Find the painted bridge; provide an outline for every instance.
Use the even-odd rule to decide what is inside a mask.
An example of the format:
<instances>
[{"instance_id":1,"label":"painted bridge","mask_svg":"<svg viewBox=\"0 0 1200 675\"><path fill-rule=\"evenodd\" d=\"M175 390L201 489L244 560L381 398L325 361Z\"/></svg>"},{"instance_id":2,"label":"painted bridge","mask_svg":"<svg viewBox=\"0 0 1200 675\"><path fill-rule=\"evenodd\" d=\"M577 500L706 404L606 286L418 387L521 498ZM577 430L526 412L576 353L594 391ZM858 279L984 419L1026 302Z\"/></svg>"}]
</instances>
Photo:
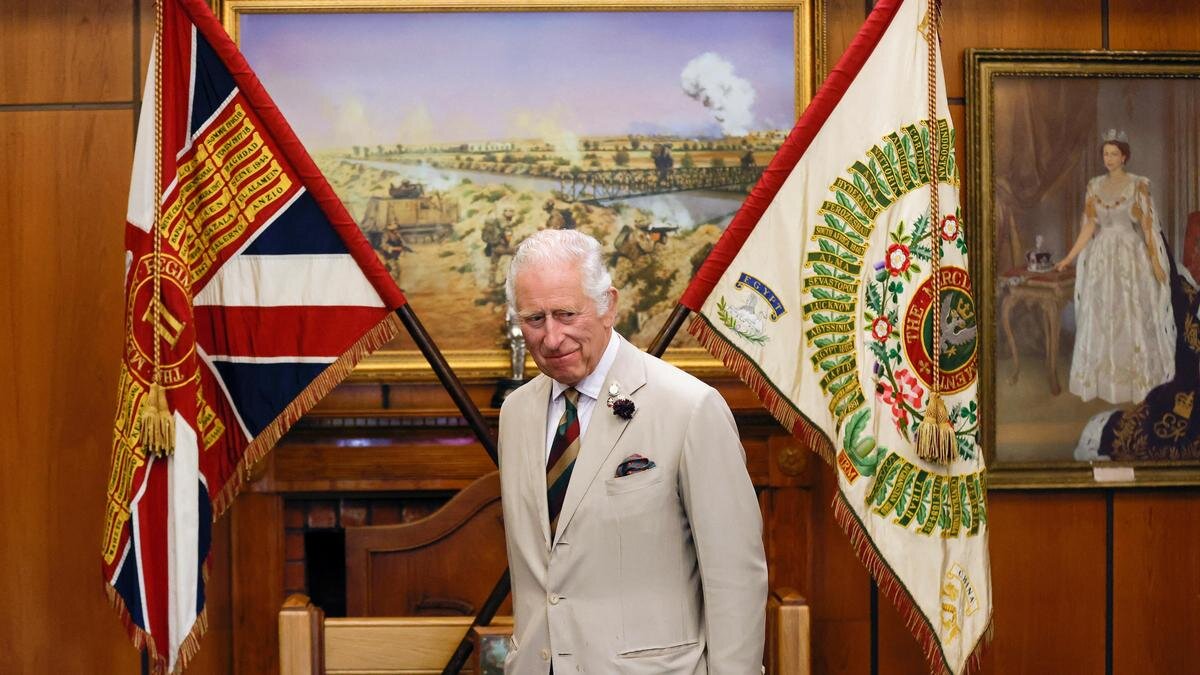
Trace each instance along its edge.
<instances>
[{"instance_id":1,"label":"painted bridge","mask_svg":"<svg viewBox=\"0 0 1200 675\"><path fill-rule=\"evenodd\" d=\"M598 203L607 200L697 190L732 190L748 191L762 175L764 167L754 166L731 166L725 167L654 169L621 169L559 174L558 197L566 201Z\"/></svg>"}]
</instances>

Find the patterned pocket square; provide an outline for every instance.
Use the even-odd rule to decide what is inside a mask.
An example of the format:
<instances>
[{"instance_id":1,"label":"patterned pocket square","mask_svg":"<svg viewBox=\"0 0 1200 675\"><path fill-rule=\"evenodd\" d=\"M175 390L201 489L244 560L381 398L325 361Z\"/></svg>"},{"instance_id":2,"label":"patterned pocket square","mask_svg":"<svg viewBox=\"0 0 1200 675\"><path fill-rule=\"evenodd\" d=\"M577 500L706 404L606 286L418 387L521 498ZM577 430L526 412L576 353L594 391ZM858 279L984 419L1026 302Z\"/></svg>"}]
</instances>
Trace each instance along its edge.
<instances>
[{"instance_id":1,"label":"patterned pocket square","mask_svg":"<svg viewBox=\"0 0 1200 675\"><path fill-rule=\"evenodd\" d=\"M618 466L614 477L620 478L632 474L648 470L656 466L654 461L635 453L625 458Z\"/></svg>"}]
</instances>

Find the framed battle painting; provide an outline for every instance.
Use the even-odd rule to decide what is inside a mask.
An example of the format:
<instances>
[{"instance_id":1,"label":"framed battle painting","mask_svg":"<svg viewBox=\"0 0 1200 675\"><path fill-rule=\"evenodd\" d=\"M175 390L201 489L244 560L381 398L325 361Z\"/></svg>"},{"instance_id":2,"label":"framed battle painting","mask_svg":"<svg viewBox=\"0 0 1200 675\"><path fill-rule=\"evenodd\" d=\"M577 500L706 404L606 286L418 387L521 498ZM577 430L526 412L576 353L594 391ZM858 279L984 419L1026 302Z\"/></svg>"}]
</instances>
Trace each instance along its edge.
<instances>
[{"instance_id":1,"label":"framed battle painting","mask_svg":"<svg viewBox=\"0 0 1200 675\"><path fill-rule=\"evenodd\" d=\"M1200 289L1200 53L967 50L968 222L984 346L980 375L981 416L993 487L1171 485L1200 483Z\"/></svg>"},{"instance_id":2,"label":"framed battle painting","mask_svg":"<svg viewBox=\"0 0 1200 675\"><path fill-rule=\"evenodd\" d=\"M586 0L512 3L451 0L224 0L216 5L223 24L359 226L460 378L473 381L509 376L512 366L503 279L512 253L523 238L542 228L575 228L598 238L620 294L617 329L639 347L649 346L696 270L790 130L811 93L818 54L815 0L640 2ZM360 364L354 378L417 382L434 376L406 335ZM725 372L720 365L681 331L666 357L701 377Z\"/></svg>"}]
</instances>

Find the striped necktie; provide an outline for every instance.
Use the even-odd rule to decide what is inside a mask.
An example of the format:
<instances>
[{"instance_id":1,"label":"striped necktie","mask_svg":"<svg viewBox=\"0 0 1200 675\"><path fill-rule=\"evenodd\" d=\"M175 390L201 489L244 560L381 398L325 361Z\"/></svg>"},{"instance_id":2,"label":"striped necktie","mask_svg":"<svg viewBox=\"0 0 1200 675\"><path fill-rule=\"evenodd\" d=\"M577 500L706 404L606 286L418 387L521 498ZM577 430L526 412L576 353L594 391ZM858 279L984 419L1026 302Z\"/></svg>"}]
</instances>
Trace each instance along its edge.
<instances>
[{"instance_id":1,"label":"striped necktie","mask_svg":"<svg viewBox=\"0 0 1200 675\"><path fill-rule=\"evenodd\" d=\"M580 423L578 417L576 404L580 393L572 387L564 391L565 406L563 414L560 418L547 463L547 494L551 535L555 534L558 517L572 472L572 468L579 451Z\"/></svg>"}]
</instances>

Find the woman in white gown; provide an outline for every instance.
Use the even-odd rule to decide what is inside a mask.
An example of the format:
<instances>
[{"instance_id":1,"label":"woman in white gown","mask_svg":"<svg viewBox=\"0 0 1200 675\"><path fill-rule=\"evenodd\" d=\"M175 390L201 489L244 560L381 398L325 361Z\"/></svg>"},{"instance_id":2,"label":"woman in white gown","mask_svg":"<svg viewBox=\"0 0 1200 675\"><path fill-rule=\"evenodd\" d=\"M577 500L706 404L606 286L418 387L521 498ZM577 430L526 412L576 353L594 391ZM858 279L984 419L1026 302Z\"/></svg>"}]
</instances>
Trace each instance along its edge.
<instances>
[{"instance_id":1,"label":"woman in white gown","mask_svg":"<svg viewBox=\"0 0 1200 675\"><path fill-rule=\"evenodd\" d=\"M1076 333L1069 385L1070 391L1085 401L1098 397L1114 404L1142 401L1150 389L1174 377L1175 331L1167 273L1167 255L1153 207L1149 179L1126 172L1125 165L1132 153L1122 134L1102 143L1102 157L1108 173L1089 180L1081 231L1072 249L1056 267L1061 270L1078 258L1075 286Z\"/></svg>"}]
</instances>

